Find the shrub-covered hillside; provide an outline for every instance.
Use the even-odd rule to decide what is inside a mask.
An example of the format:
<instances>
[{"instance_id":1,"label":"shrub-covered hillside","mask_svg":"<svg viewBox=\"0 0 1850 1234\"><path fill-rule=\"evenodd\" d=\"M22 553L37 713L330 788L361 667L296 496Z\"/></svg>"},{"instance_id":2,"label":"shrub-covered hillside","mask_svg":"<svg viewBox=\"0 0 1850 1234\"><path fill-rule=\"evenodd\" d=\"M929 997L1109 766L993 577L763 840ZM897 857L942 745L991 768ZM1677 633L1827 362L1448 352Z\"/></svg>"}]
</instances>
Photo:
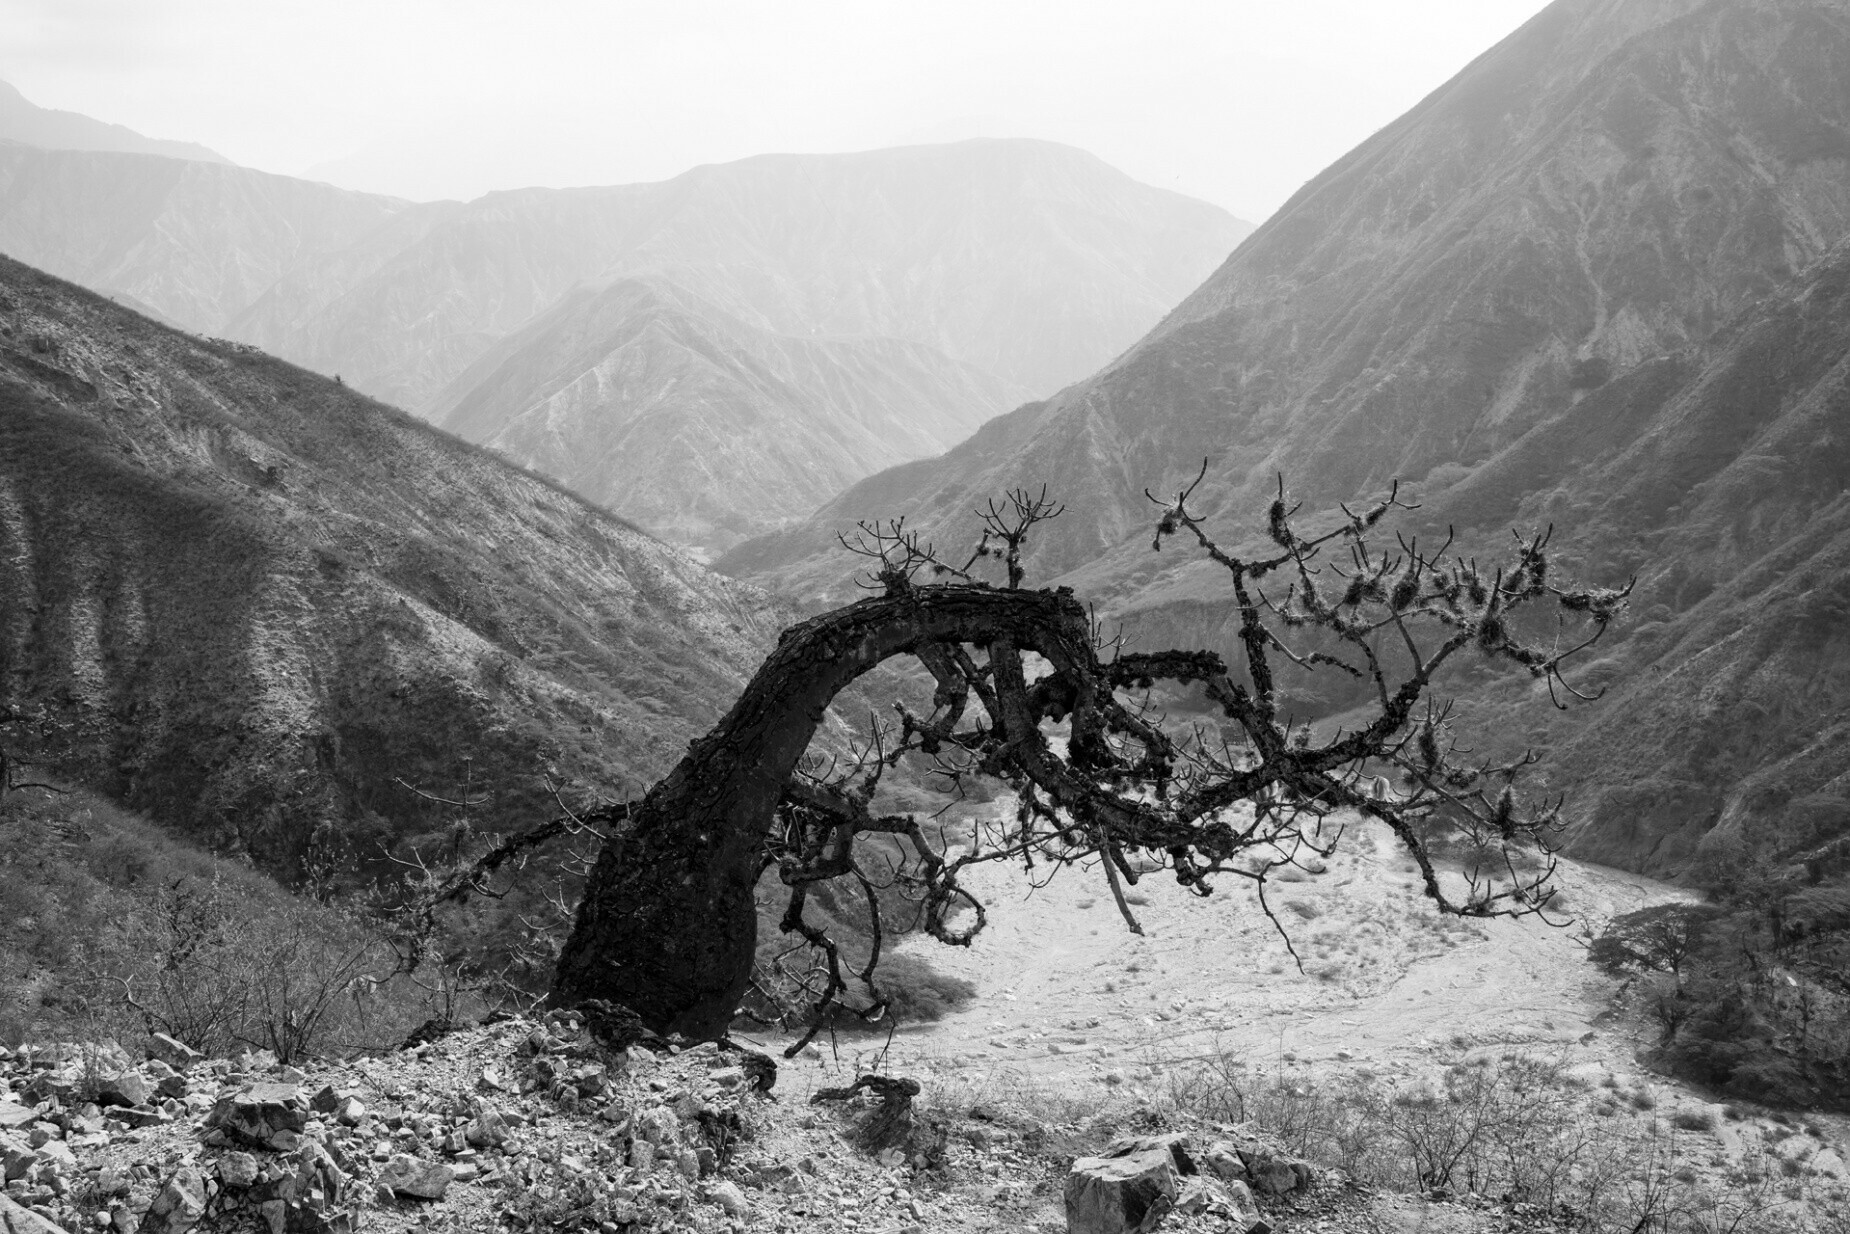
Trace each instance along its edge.
<instances>
[{"instance_id":1,"label":"shrub-covered hillside","mask_svg":"<svg viewBox=\"0 0 1850 1234\"><path fill-rule=\"evenodd\" d=\"M394 783L398 779L447 791L464 781L489 793L472 825L496 829L551 809L549 784L566 781L615 795L647 783L726 706L782 620L755 590L714 576L662 544L561 489L332 382L237 345L186 336L12 261L0 260L0 704L34 717L9 736L23 752L223 853L248 853L266 867L292 876L317 848L368 855L450 823L445 809Z\"/></svg>"}]
</instances>

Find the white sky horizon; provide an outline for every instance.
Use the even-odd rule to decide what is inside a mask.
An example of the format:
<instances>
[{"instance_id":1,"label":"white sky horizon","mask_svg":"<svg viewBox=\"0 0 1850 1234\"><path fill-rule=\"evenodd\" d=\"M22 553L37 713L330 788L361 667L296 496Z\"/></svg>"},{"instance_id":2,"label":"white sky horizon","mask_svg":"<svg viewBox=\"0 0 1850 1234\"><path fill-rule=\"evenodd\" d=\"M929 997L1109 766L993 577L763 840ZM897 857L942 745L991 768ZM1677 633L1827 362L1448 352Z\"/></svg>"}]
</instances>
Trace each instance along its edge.
<instances>
[{"instance_id":1,"label":"white sky horizon","mask_svg":"<svg viewBox=\"0 0 1850 1234\"><path fill-rule=\"evenodd\" d=\"M1292 6L1246 0L1149 0L1135 12L1096 0L1012 2L940 0L924 7L834 0L526 0L324 0L316 5L219 0L0 0L0 75L38 106L77 111L157 138L199 142L246 166L419 200L474 197L496 189L666 180L692 167L768 153L844 152L976 137L1035 137L1083 148L1139 180L1213 202L1256 225L1329 163L1403 112L1545 6L1541 0L1313 0Z\"/></svg>"}]
</instances>

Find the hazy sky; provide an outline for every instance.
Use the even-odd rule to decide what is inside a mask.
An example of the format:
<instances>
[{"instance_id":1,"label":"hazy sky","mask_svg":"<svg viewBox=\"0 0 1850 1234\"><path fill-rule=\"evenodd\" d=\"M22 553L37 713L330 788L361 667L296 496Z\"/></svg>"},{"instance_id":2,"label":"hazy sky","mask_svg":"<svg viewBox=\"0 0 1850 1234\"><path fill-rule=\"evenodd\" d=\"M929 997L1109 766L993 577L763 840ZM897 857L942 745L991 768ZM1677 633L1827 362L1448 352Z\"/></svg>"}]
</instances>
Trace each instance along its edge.
<instances>
[{"instance_id":1,"label":"hazy sky","mask_svg":"<svg viewBox=\"0 0 1850 1234\"><path fill-rule=\"evenodd\" d=\"M0 74L37 104L83 112L158 137L198 141L245 165L416 198L471 197L493 188L662 180L694 165L772 151L835 151L976 136L1039 136L1084 147L1140 179L1209 199L1256 223L1329 162L1404 110L1542 7L1542 0L1110 0L908 0L904 3L785 0L0 0Z\"/></svg>"}]
</instances>

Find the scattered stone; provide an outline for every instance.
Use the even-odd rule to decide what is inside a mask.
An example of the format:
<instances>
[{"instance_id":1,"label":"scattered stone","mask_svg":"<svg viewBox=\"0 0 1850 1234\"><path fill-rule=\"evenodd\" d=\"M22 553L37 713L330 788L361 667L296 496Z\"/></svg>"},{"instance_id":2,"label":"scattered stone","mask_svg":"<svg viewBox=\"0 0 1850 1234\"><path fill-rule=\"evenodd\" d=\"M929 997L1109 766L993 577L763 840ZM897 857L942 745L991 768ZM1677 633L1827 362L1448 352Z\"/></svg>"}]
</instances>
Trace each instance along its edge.
<instances>
[{"instance_id":1,"label":"scattered stone","mask_svg":"<svg viewBox=\"0 0 1850 1234\"><path fill-rule=\"evenodd\" d=\"M163 1033L155 1033L151 1039L151 1053L159 1060L183 1072L203 1058L202 1054L171 1036Z\"/></svg>"},{"instance_id":2,"label":"scattered stone","mask_svg":"<svg viewBox=\"0 0 1850 1234\"><path fill-rule=\"evenodd\" d=\"M1100 1156L1079 1158L1074 1162L1063 1190L1069 1234L1141 1234L1154 1228L1176 1204L1184 1175L1194 1175L1197 1169L1184 1146L1185 1136L1174 1135L1116 1139Z\"/></svg>"},{"instance_id":3,"label":"scattered stone","mask_svg":"<svg viewBox=\"0 0 1850 1234\"><path fill-rule=\"evenodd\" d=\"M1245 1168L1246 1176L1253 1190L1267 1195L1281 1196L1311 1185L1315 1173L1309 1163L1274 1152L1263 1144L1252 1143L1239 1146L1238 1154Z\"/></svg>"},{"instance_id":4,"label":"scattered stone","mask_svg":"<svg viewBox=\"0 0 1850 1234\"><path fill-rule=\"evenodd\" d=\"M0 1195L0 1234L66 1234L58 1226L4 1195Z\"/></svg>"},{"instance_id":5,"label":"scattered stone","mask_svg":"<svg viewBox=\"0 0 1850 1234\"><path fill-rule=\"evenodd\" d=\"M3 1180L9 1183L25 1178L29 1172L41 1162L40 1154L33 1148L23 1145L0 1142L0 1173L3 1173Z\"/></svg>"},{"instance_id":6,"label":"scattered stone","mask_svg":"<svg viewBox=\"0 0 1850 1234\"><path fill-rule=\"evenodd\" d=\"M259 1167L255 1158L246 1152L233 1152L219 1159L217 1169L220 1180L226 1187L246 1189L255 1185L259 1176Z\"/></svg>"},{"instance_id":7,"label":"scattered stone","mask_svg":"<svg viewBox=\"0 0 1850 1234\"><path fill-rule=\"evenodd\" d=\"M721 1181L711 1184L706 1190L706 1197L710 1203L718 1205L729 1217L743 1218L749 1215L750 1209L749 1204L742 1190L735 1184L729 1181Z\"/></svg>"},{"instance_id":8,"label":"scattered stone","mask_svg":"<svg viewBox=\"0 0 1850 1234\"><path fill-rule=\"evenodd\" d=\"M252 1145L286 1151L294 1148L301 1133L306 1128L308 1111L303 1106L297 1086L289 1084L258 1083L217 1101L206 1123L206 1127L225 1131L231 1136Z\"/></svg>"},{"instance_id":9,"label":"scattered stone","mask_svg":"<svg viewBox=\"0 0 1850 1234\"><path fill-rule=\"evenodd\" d=\"M135 1129L159 1125L169 1121L169 1117L163 1112L152 1109L138 1108L122 1108L114 1111L114 1118L121 1123L124 1129Z\"/></svg>"},{"instance_id":10,"label":"scattered stone","mask_svg":"<svg viewBox=\"0 0 1850 1234\"><path fill-rule=\"evenodd\" d=\"M432 1162L427 1162L402 1154L393 1158L379 1174L380 1188L389 1189L394 1195L429 1200L441 1199L455 1175L449 1167Z\"/></svg>"},{"instance_id":11,"label":"scattered stone","mask_svg":"<svg viewBox=\"0 0 1850 1234\"><path fill-rule=\"evenodd\" d=\"M99 1105L132 1107L145 1105L154 1090L148 1080L137 1071L127 1070L101 1080L96 1087L96 1100Z\"/></svg>"},{"instance_id":12,"label":"scattered stone","mask_svg":"<svg viewBox=\"0 0 1850 1234\"><path fill-rule=\"evenodd\" d=\"M183 1167L173 1173L157 1194L138 1227L139 1234L184 1234L195 1226L205 1214L209 1194L207 1180L197 1168Z\"/></svg>"}]
</instances>

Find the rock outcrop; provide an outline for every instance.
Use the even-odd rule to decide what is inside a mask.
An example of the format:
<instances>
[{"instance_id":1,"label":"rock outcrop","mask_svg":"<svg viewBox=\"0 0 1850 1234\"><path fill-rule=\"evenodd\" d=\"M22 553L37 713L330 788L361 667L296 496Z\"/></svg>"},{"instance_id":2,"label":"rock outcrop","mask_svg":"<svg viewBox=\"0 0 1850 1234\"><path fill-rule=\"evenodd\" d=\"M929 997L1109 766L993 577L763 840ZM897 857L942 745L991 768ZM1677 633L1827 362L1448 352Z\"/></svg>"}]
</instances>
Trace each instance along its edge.
<instances>
[{"instance_id":1,"label":"rock outcrop","mask_svg":"<svg viewBox=\"0 0 1850 1234\"><path fill-rule=\"evenodd\" d=\"M1315 1178L1308 1164L1282 1155L1253 1139L1236 1145L1218 1140L1197 1151L1188 1132L1160 1135L1123 1137L1112 1142L1101 1154L1075 1159L1062 1189L1069 1234L1147 1234L1172 1213L1184 1218L1210 1214L1242 1234L1266 1234L1271 1226L1259 1216L1252 1189L1272 1197L1308 1192Z\"/></svg>"}]
</instances>

